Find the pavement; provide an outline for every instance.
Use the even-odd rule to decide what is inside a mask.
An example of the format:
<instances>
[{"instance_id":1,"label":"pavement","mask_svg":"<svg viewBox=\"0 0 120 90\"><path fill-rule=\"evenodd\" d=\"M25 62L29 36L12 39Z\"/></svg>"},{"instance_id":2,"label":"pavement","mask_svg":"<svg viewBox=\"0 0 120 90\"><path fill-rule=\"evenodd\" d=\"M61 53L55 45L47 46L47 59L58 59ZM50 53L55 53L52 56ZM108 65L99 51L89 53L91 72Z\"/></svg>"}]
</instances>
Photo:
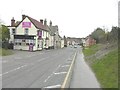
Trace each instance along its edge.
<instances>
[{"instance_id":1,"label":"pavement","mask_svg":"<svg viewBox=\"0 0 120 90\"><path fill-rule=\"evenodd\" d=\"M84 59L84 56L82 52L82 48L79 48L78 50L76 59L73 73L71 81L70 88L100 88L100 85L96 78L94 73L93 73L91 69L87 64Z\"/></svg>"},{"instance_id":2,"label":"pavement","mask_svg":"<svg viewBox=\"0 0 120 90\"><path fill-rule=\"evenodd\" d=\"M72 60L77 49L76 48L72 48L69 47L61 49L47 50L33 52L23 51L19 51L15 50L14 52L15 54L13 55L2 57L2 72L0 75L1 78L2 76L2 88L45 88L54 88L52 87L56 88L61 87L62 84L69 68Z\"/></svg>"}]
</instances>

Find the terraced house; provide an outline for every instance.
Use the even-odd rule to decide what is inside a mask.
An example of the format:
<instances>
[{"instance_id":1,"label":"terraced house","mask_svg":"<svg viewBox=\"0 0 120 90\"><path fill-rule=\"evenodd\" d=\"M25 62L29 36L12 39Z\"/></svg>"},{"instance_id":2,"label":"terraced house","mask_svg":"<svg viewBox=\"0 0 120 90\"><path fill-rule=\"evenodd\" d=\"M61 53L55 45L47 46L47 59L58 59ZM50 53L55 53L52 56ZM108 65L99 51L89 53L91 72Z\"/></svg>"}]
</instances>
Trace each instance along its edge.
<instances>
[{"instance_id":1,"label":"terraced house","mask_svg":"<svg viewBox=\"0 0 120 90\"><path fill-rule=\"evenodd\" d=\"M50 21L49 27L47 24L47 20L40 19L40 21L38 21L26 15L22 15L22 20L20 21L15 21L13 17L11 20L11 24L12 25L8 26L10 33L10 38L9 43L13 43L14 45L14 49L22 50L26 50L33 51L45 49L62 48L63 48L64 44L63 40L59 34L58 27L57 25L53 26L52 25L52 21Z\"/></svg>"},{"instance_id":2,"label":"terraced house","mask_svg":"<svg viewBox=\"0 0 120 90\"><path fill-rule=\"evenodd\" d=\"M37 50L48 49L49 47L49 32L46 27L47 26L43 25L43 20L38 21L28 16L24 15L22 15L22 19L19 23L18 20L16 23L13 17L11 21L11 26L8 26L8 27L10 31L10 38L9 42L14 44L14 49L25 50L35 51ZM46 21L44 21L44 24L46 24Z\"/></svg>"}]
</instances>

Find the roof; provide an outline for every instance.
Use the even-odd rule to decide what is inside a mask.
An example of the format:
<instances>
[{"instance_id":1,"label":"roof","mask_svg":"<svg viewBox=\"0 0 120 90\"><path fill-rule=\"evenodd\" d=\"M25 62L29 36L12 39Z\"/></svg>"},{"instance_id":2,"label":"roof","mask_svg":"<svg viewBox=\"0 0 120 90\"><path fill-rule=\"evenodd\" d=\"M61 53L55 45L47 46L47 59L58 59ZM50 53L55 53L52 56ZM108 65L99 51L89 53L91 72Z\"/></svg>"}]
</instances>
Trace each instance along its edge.
<instances>
[{"instance_id":1,"label":"roof","mask_svg":"<svg viewBox=\"0 0 120 90\"><path fill-rule=\"evenodd\" d=\"M17 21L15 24L15 26L18 26L20 23L20 21Z\"/></svg>"},{"instance_id":2,"label":"roof","mask_svg":"<svg viewBox=\"0 0 120 90\"><path fill-rule=\"evenodd\" d=\"M30 21L34 24L36 28L46 30L47 32L47 28L40 22L28 16L27 16Z\"/></svg>"},{"instance_id":3,"label":"roof","mask_svg":"<svg viewBox=\"0 0 120 90\"><path fill-rule=\"evenodd\" d=\"M25 17L22 21L18 23L16 27L18 27L23 20L27 17L34 25L37 29L41 29L47 31L48 31L44 25L40 22L26 15L25 16Z\"/></svg>"},{"instance_id":4,"label":"roof","mask_svg":"<svg viewBox=\"0 0 120 90\"><path fill-rule=\"evenodd\" d=\"M58 26L50 26L51 32L53 35L57 32L58 32Z\"/></svg>"}]
</instances>

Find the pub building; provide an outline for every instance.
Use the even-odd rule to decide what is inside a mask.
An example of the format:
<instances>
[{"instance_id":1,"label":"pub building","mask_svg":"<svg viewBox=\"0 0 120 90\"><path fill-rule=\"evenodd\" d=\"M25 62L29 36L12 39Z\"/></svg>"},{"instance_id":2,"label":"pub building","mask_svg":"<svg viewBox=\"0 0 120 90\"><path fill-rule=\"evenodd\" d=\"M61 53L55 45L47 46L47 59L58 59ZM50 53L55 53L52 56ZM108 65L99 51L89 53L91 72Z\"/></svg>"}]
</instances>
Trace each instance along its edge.
<instances>
[{"instance_id":1,"label":"pub building","mask_svg":"<svg viewBox=\"0 0 120 90\"><path fill-rule=\"evenodd\" d=\"M40 21L38 21L28 16L24 15L22 15L22 20L19 22L18 20L16 23L13 17L11 21L11 26L8 26L8 27L10 31L10 38L9 42L14 44L14 49L21 50L25 50L34 51L38 50L47 49L49 45L48 46L49 42L48 44L49 40L49 32L46 28L44 24L43 26L43 22L42 18Z\"/></svg>"}]
</instances>

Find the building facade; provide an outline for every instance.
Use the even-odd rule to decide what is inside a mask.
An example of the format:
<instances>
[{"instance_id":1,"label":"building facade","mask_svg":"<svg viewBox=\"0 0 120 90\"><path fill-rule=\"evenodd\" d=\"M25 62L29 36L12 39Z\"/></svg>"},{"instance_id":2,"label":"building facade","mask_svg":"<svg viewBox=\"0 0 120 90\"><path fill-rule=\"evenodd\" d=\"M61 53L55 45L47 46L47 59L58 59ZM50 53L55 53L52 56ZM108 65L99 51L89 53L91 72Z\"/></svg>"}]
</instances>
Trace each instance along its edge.
<instances>
[{"instance_id":1,"label":"building facade","mask_svg":"<svg viewBox=\"0 0 120 90\"><path fill-rule=\"evenodd\" d=\"M93 45L96 44L96 40L91 37L92 36L87 36L85 40L85 46L88 47Z\"/></svg>"},{"instance_id":2,"label":"building facade","mask_svg":"<svg viewBox=\"0 0 120 90\"><path fill-rule=\"evenodd\" d=\"M50 20L50 24L48 27L47 22L47 20L40 19L40 21L38 21L26 15L22 15L22 20L20 21L15 21L13 17L10 24L12 25L8 26L10 33L10 38L9 43L15 44L13 48L19 50L26 50L33 51L45 49L58 48L63 48L64 41L63 43L62 39L59 34L58 28L57 24L56 26L52 26L52 22Z\"/></svg>"},{"instance_id":3,"label":"building facade","mask_svg":"<svg viewBox=\"0 0 120 90\"><path fill-rule=\"evenodd\" d=\"M41 50L45 48L45 49L48 48L49 37L48 39L49 34L47 33L49 33L48 30L46 30L45 26L44 26L42 21L40 21L40 22L28 16L24 15L22 15L22 20L16 25L14 18L11 21L11 26L8 26L8 27L10 31L10 38L9 42L14 44L14 49L23 50L28 50L32 51Z\"/></svg>"}]
</instances>

